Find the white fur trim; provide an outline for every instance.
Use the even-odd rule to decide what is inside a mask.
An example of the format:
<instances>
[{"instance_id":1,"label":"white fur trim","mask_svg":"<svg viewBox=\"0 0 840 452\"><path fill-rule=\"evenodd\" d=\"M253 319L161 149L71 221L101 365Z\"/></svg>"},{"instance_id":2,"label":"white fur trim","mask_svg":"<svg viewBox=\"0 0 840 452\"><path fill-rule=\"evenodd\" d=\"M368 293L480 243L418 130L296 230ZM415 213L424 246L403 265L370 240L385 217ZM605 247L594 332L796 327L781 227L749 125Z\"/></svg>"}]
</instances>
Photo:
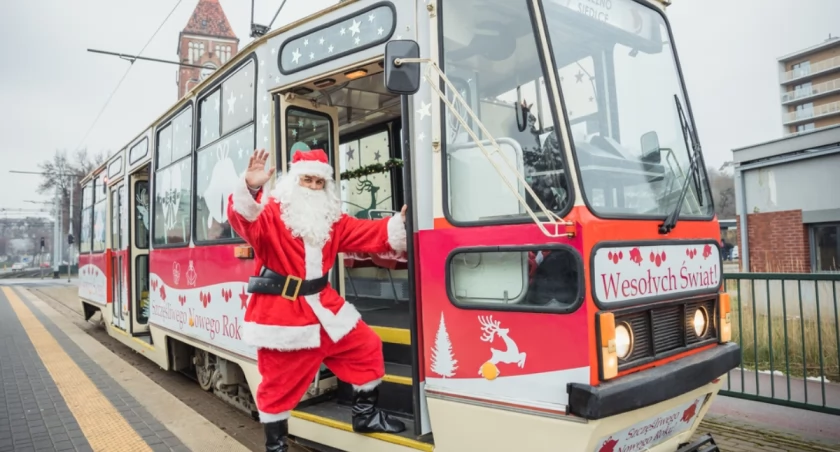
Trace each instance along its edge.
<instances>
[{"instance_id":1,"label":"white fur trim","mask_svg":"<svg viewBox=\"0 0 840 452\"><path fill-rule=\"evenodd\" d=\"M388 242L392 249L398 252L404 252L407 248L406 242L407 238L405 229L405 225L400 214L399 213L392 216L388 221L388 225L387 229L388 233Z\"/></svg>"},{"instance_id":2,"label":"white fur trim","mask_svg":"<svg viewBox=\"0 0 840 452\"><path fill-rule=\"evenodd\" d=\"M236 212L240 214L243 218L249 222L255 221L265 206L257 203L248 188L243 174L243 176L237 184L232 194L233 203L233 207ZM265 198L265 193L262 194Z\"/></svg>"},{"instance_id":3,"label":"white fur trim","mask_svg":"<svg viewBox=\"0 0 840 452\"><path fill-rule=\"evenodd\" d=\"M306 349L311 349L320 347L320 325L316 324L301 326L284 326L257 324L253 322L244 322L243 331L243 339L246 343L256 347L272 349L282 351L288 351Z\"/></svg>"},{"instance_id":4,"label":"white fur trim","mask_svg":"<svg viewBox=\"0 0 840 452\"><path fill-rule=\"evenodd\" d=\"M334 314L322 305L320 299L320 294L313 294L304 297L307 303L311 308L326 332L334 342L338 341L353 329L361 318L360 314L353 305L345 301L338 313ZM323 274L323 252L322 248L310 245L304 241L304 247L306 274L305 278L308 280L320 278Z\"/></svg>"},{"instance_id":5,"label":"white fur trim","mask_svg":"<svg viewBox=\"0 0 840 452\"><path fill-rule=\"evenodd\" d=\"M366 383L362 385L352 385L353 389L356 391L360 391L365 392L370 391L380 385L380 384L382 380L381 379L377 379L370 382Z\"/></svg>"},{"instance_id":6,"label":"white fur trim","mask_svg":"<svg viewBox=\"0 0 840 452\"><path fill-rule=\"evenodd\" d=\"M289 419L291 411L286 411L275 414L263 412L258 410L259 414L259 418L261 423L267 423L285 420Z\"/></svg>"},{"instance_id":7,"label":"white fur trim","mask_svg":"<svg viewBox=\"0 0 840 452\"><path fill-rule=\"evenodd\" d=\"M291 165L288 173L300 176L305 175L315 175L327 179L327 178L331 179L335 171L331 165L315 161L302 161Z\"/></svg>"}]
</instances>

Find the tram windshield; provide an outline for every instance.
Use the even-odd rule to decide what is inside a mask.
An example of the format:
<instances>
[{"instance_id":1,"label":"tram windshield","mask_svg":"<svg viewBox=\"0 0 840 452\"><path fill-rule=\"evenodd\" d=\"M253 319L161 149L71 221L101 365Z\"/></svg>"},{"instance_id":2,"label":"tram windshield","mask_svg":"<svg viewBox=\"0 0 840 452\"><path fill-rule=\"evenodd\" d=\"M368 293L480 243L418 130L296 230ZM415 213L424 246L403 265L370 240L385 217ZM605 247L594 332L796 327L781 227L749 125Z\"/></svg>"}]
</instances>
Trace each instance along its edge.
<instances>
[{"instance_id":1,"label":"tram windshield","mask_svg":"<svg viewBox=\"0 0 840 452\"><path fill-rule=\"evenodd\" d=\"M630 218L641 216L663 218L676 208L685 179L690 178L680 217L709 217L713 209L701 157L695 175L689 173L695 137L683 134L682 117L687 129L693 129L665 19L655 10L633 0L541 0L552 55L543 55L530 0L463 0L442 3L443 69L486 129L500 145L501 154L514 164L546 207L558 213L571 203L565 160L556 125L561 107L553 105L550 78L557 74L572 136L583 196L595 214ZM478 222L525 216L525 212L502 179L517 185L513 175L495 172L475 144L475 139L488 140L478 126L469 122L474 138L448 110L445 125L447 204L449 217L456 222ZM538 211L534 201L520 185L518 189L533 210Z\"/></svg>"},{"instance_id":2,"label":"tram windshield","mask_svg":"<svg viewBox=\"0 0 840 452\"><path fill-rule=\"evenodd\" d=\"M664 17L652 8L633 0L543 0L547 29L571 130L583 191L590 208L596 213L617 216L666 216L676 208L685 177L692 179L680 213L683 217L712 215L712 204L707 179L700 158L696 173L689 174L693 140L690 131L684 136L681 116L687 128L693 129L686 104L672 43Z\"/></svg>"}]
</instances>

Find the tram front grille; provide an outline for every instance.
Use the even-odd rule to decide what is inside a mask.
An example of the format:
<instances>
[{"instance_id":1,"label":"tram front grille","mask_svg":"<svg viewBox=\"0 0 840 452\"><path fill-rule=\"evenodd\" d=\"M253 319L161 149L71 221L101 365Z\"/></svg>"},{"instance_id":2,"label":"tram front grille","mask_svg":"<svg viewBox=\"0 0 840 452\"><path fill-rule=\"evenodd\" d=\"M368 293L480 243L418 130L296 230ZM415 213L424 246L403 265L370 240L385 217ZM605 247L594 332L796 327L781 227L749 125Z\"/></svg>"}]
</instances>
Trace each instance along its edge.
<instances>
[{"instance_id":1,"label":"tram front grille","mask_svg":"<svg viewBox=\"0 0 840 452\"><path fill-rule=\"evenodd\" d=\"M662 304L650 308L638 307L615 311L616 326L624 322L631 330L633 340L631 352L624 358L619 360L619 370L625 370L717 341L717 332L715 325L717 297L705 299ZM700 337L695 333L694 318L698 309L705 311L707 328Z\"/></svg>"}]
</instances>

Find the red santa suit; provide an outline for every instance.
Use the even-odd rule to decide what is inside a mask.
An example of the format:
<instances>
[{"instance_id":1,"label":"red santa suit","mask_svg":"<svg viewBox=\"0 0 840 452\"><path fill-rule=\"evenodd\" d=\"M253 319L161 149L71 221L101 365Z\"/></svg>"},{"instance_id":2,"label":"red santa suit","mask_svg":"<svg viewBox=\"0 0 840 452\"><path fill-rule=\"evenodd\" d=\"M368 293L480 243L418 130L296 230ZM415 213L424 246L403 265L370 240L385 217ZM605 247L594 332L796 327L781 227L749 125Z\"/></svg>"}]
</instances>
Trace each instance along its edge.
<instances>
[{"instance_id":1,"label":"red santa suit","mask_svg":"<svg viewBox=\"0 0 840 452\"><path fill-rule=\"evenodd\" d=\"M263 268L284 276L310 281L324 277L333 266L338 253L381 253L406 250L406 236L402 217L398 215L379 220L360 220L342 213L332 174L334 170L323 151L296 152L288 173L280 178L276 188L268 195L264 190L250 191L243 179L229 199L228 218L233 229L253 247L258 277ZM361 319L360 313L328 284L320 292L293 297L297 281L291 278L285 296L252 292L244 318L243 340L257 348L257 362L262 380L255 397L262 423L286 420L312 382L322 362L341 380L353 385L357 392L368 393L378 385L385 374L381 340ZM301 175L314 175L326 179L324 190L310 190L299 185ZM377 412L380 420L388 415ZM365 408L354 407L354 413Z\"/></svg>"}]
</instances>

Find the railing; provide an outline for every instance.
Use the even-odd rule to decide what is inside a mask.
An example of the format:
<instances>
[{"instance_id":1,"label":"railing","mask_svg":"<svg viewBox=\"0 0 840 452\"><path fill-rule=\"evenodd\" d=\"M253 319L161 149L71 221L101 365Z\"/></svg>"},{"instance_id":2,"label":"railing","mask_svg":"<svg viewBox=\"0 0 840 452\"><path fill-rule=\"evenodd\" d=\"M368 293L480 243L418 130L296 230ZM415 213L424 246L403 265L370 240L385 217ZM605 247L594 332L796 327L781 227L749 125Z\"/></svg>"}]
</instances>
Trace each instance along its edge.
<instances>
[{"instance_id":1,"label":"railing","mask_svg":"<svg viewBox=\"0 0 840 452\"><path fill-rule=\"evenodd\" d=\"M824 94L840 90L840 78L813 85L810 89L798 89L784 93L781 97L783 103L784 103L813 96L820 94Z\"/></svg>"},{"instance_id":2,"label":"railing","mask_svg":"<svg viewBox=\"0 0 840 452\"><path fill-rule=\"evenodd\" d=\"M840 113L840 101L836 101L830 103L817 106L807 110L801 110L790 112L785 114L785 123L789 123L828 115Z\"/></svg>"},{"instance_id":3,"label":"railing","mask_svg":"<svg viewBox=\"0 0 840 452\"><path fill-rule=\"evenodd\" d=\"M721 394L840 415L840 326L838 314L838 293L840 289L840 274L736 273L724 275L725 290L730 294L732 310L732 340L740 345L742 352L741 367L731 370Z\"/></svg>"},{"instance_id":4,"label":"railing","mask_svg":"<svg viewBox=\"0 0 840 452\"><path fill-rule=\"evenodd\" d=\"M781 78L783 82L787 82L821 72L840 67L840 56L827 59L809 64L811 65L806 69L799 68L783 73Z\"/></svg>"}]
</instances>

